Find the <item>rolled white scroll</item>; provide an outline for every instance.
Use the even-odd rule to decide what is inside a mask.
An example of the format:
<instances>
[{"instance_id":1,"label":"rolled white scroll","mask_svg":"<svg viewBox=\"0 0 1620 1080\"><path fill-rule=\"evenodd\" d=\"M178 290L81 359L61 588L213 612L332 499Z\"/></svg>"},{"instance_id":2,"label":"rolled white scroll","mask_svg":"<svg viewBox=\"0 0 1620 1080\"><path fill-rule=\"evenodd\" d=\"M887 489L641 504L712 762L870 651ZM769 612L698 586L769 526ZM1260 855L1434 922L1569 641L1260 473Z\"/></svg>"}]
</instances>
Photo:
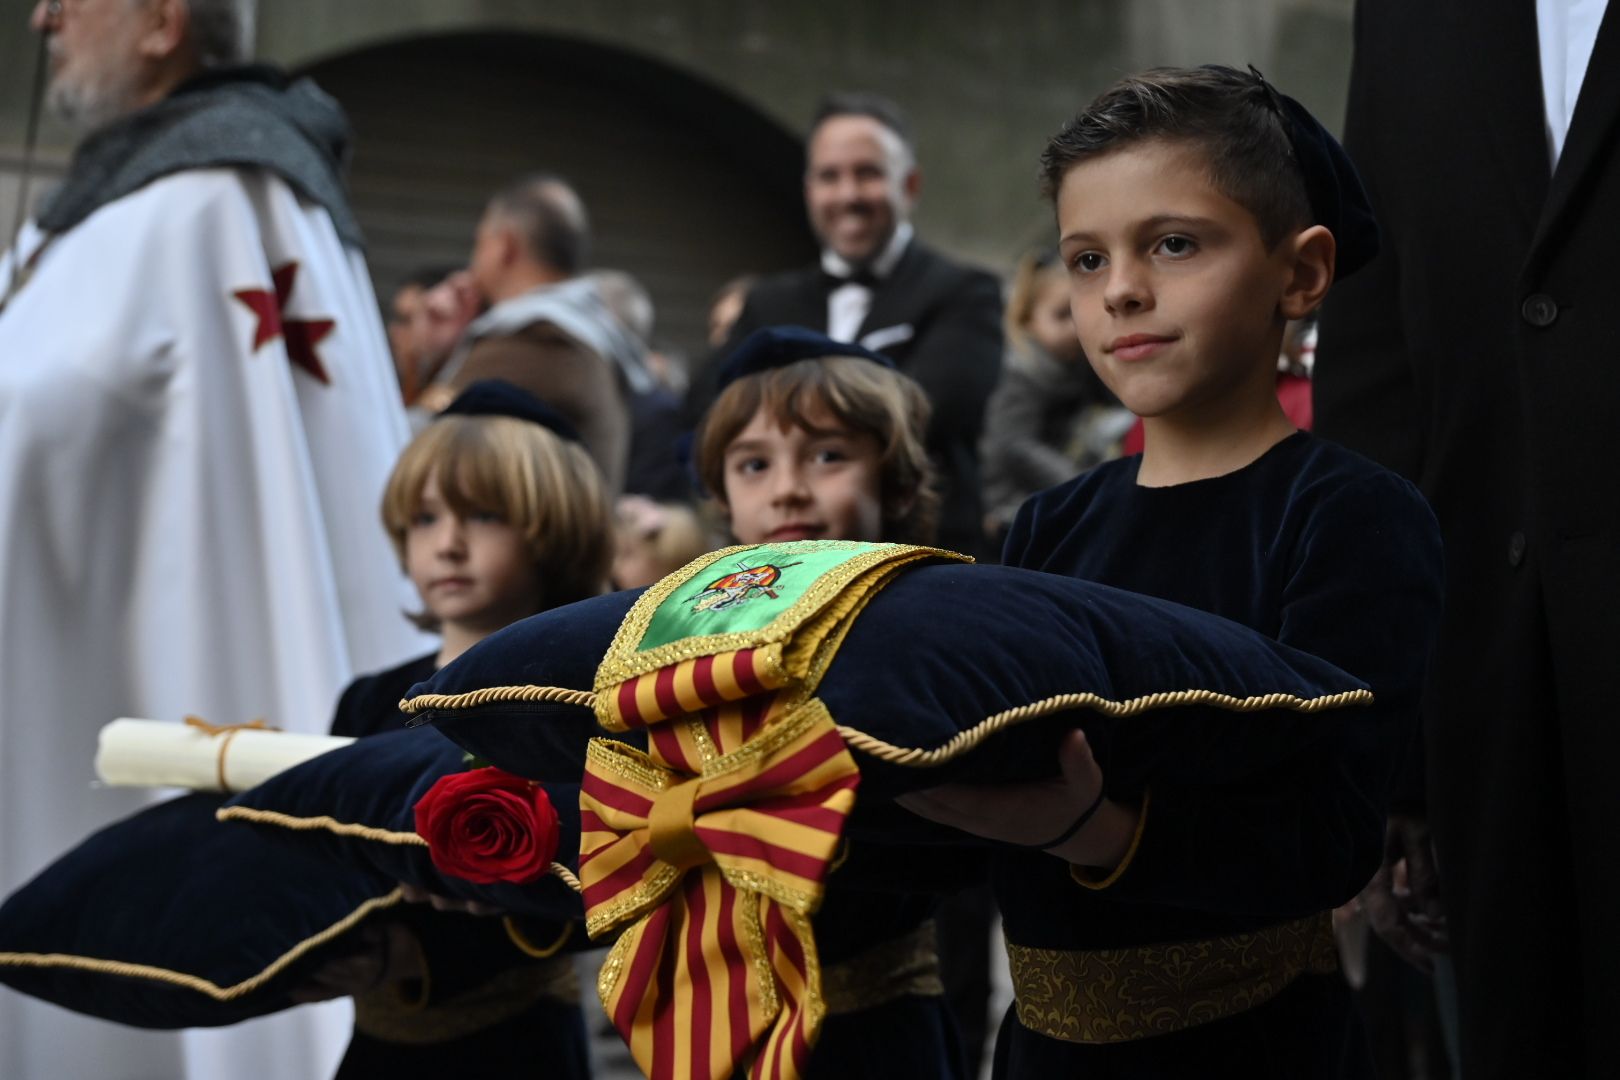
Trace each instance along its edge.
<instances>
[{"instance_id":1,"label":"rolled white scroll","mask_svg":"<svg viewBox=\"0 0 1620 1080\"><path fill-rule=\"evenodd\" d=\"M120 718L102 727L95 762L96 775L105 783L116 786L175 787L194 790L234 792L245 790L288 768L354 741L351 737L300 734L243 726L221 729L164 721Z\"/></svg>"}]
</instances>

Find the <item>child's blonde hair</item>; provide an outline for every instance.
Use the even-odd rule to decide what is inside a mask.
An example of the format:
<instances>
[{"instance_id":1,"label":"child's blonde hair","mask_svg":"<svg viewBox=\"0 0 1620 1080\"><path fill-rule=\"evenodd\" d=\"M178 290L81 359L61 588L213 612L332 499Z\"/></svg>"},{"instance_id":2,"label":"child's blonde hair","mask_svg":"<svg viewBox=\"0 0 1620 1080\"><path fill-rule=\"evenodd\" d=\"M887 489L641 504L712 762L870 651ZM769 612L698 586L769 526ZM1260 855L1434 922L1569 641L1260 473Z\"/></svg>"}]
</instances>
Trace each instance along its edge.
<instances>
[{"instance_id":1,"label":"child's blonde hair","mask_svg":"<svg viewBox=\"0 0 1620 1080\"><path fill-rule=\"evenodd\" d=\"M705 415L695 437L695 461L702 484L724 502L724 461L726 449L761 411L781 423L819 434L825 430L810 421L828 416L849 430L874 436L882 447L880 486L885 540L909 543L933 542L940 498L934 488L934 472L924 444L931 407L920 386L906 375L864 359L844 355L802 360L737 379L722 392Z\"/></svg>"},{"instance_id":2,"label":"child's blonde hair","mask_svg":"<svg viewBox=\"0 0 1620 1080\"><path fill-rule=\"evenodd\" d=\"M1028 348L1030 341L1028 329L1036 303L1047 280L1054 277L1066 279L1067 273L1054 250L1028 252L1019 262L1011 286L1004 316L1004 330L1009 343L1016 349Z\"/></svg>"},{"instance_id":3,"label":"child's blonde hair","mask_svg":"<svg viewBox=\"0 0 1620 1080\"><path fill-rule=\"evenodd\" d=\"M390 475L382 503L382 520L403 565L407 530L420 509L428 478L436 474L440 491L452 511L463 517L479 512L497 514L523 537L541 583L544 609L599 595L605 584L612 555L610 507L599 472L584 448L531 421L496 415L446 415L432 422L406 446ZM429 615L412 618L425 629L435 629L436 621Z\"/></svg>"}]
</instances>

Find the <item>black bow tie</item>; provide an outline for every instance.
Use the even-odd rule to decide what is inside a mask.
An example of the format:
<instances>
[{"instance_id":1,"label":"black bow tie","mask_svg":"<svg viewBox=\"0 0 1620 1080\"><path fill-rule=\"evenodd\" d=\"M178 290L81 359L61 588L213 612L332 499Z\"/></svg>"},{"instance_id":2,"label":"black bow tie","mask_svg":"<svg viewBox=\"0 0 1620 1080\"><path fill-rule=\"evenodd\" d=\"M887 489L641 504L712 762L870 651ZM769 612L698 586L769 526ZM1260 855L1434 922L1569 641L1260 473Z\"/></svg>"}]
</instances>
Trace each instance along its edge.
<instances>
[{"instance_id":1,"label":"black bow tie","mask_svg":"<svg viewBox=\"0 0 1620 1080\"><path fill-rule=\"evenodd\" d=\"M829 272L824 269L820 272L824 289L829 292L846 285L860 285L869 289L875 288L882 280L868 269L862 268L853 271L847 276L840 276Z\"/></svg>"}]
</instances>

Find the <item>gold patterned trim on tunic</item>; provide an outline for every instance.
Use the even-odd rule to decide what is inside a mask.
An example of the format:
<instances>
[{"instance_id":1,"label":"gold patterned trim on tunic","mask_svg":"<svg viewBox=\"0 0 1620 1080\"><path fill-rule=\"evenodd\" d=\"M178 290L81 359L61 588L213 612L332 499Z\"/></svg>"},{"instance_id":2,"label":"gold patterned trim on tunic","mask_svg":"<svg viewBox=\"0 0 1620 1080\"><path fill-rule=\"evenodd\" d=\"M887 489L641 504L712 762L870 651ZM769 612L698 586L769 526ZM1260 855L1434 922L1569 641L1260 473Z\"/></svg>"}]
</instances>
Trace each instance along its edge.
<instances>
[{"instance_id":1,"label":"gold patterned trim on tunic","mask_svg":"<svg viewBox=\"0 0 1620 1080\"><path fill-rule=\"evenodd\" d=\"M838 728L850 748L892 764L915 767L936 767L963 755L1003 729L1055 713L1084 708L1115 718L1128 717L1163 708L1188 705L1204 705L1240 713L1278 709L1309 714L1340 708L1373 704L1373 693L1363 688L1305 699L1287 692L1240 697L1203 689L1158 692L1123 701L1107 699L1090 692L1060 694L994 714L973 727L960 732L940 746L929 750L898 746L844 724Z\"/></svg>"},{"instance_id":2,"label":"gold patterned trim on tunic","mask_svg":"<svg viewBox=\"0 0 1620 1080\"><path fill-rule=\"evenodd\" d=\"M1117 1043L1175 1032L1235 1015L1267 1002L1302 974L1330 974L1338 969L1330 913L1323 913L1258 931L1208 940L1117 949L1059 950L1007 944L1018 1019L1025 1028L1054 1039L1083 1044Z\"/></svg>"},{"instance_id":3,"label":"gold patterned trim on tunic","mask_svg":"<svg viewBox=\"0 0 1620 1080\"><path fill-rule=\"evenodd\" d=\"M299 817L281 812L240 806L227 806L216 811L216 819L221 822L242 821L254 824L280 827L295 831L325 831L344 836L391 845L428 847L428 841L416 833L394 830L354 823L340 822L329 815ZM557 878L573 892L581 892L581 885L574 873L563 863L551 862L547 873Z\"/></svg>"},{"instance_id":4,"label":"gold patterned trim on tunic","mask_svg":"<svg viewBox=\"0 0 1620 1080\"><path fill-rule=\"evenodd\" d=\"M446 1000L424 1006L403 1004L391 987L354 997L355 1028L374 1039L406 1045L429 1045L461 1038L515 1017L543 1000L566 1005L579 1004L579 984L571 957L564 956L541 963L508 968L479 985Z\"/></svg>"},{"instance_id":5,"label":"gold patterned trim on tunic","mask_svg":"<svg viewBox=\"0 0 1620 1080\"><path fill-rule=\"evenodd\" d=\"M945 993L939 969L935 923L930 919L903 936L880 943L849 959L822 967L822 994L829 1015L841 1015L876 1007L905 996L939 997Z\"/></svg>"},{"instance_id":6,"label":"gold patterned trim on tunic","mask_svg":"<svg viewBox=\"0 0 1620 1080\"><path fill-rule=\"evenodd\" d=\"M34 953L0 952L0 966L39 968L65 968L106 975L146 979L173 985L198 992L219 1001L232 1001L259 989L284 970L310 952L347 932L373 912L399 903L403 897L402 889L396 888L390 893L364 902L347 916L316 934L298 943L278 957L257 974L229 986L222 986L200 976L151 965L58 953Z\"/></svg>"}]
</instances>

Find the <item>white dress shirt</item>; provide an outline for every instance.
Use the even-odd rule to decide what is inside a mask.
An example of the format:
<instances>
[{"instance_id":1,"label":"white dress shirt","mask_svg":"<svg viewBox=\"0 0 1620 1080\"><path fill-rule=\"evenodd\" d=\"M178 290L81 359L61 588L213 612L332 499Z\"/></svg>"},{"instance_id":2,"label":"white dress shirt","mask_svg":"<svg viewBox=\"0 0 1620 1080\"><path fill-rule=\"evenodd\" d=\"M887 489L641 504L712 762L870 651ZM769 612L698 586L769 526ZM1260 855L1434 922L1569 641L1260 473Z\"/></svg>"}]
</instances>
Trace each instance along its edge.
<instances>
[{"instance_id":1,"label":"white dress shirt","mask_svg":"<svg viewBox=\"0 0 1620 1080\"><path fill-rule=\"evenodd\" d=\"M1545 116L1551 164L1555 169L1563 148L1595 42L1607 5L1607 0L1536 0L1536 11Z\"/></svg>"},{"instance_id":2,"label":"white dress shirt","mask_svg":"<svg viewBox=\"0 0 1620 1080\"><path fill-rule=\"evenodd\" d=\"M847 343L855 341L860 328L871 308L873 290L862 284L851 282L829 292L827 314L827 335L834 340ZM883 250L866 269L876 278L885 279L899 262L912 238L914 230L908 222L901 222ZM836 277L847 278L857 269L831 250L824 250L821 257L823 271Z\"/></svg>"}]
</instances>

